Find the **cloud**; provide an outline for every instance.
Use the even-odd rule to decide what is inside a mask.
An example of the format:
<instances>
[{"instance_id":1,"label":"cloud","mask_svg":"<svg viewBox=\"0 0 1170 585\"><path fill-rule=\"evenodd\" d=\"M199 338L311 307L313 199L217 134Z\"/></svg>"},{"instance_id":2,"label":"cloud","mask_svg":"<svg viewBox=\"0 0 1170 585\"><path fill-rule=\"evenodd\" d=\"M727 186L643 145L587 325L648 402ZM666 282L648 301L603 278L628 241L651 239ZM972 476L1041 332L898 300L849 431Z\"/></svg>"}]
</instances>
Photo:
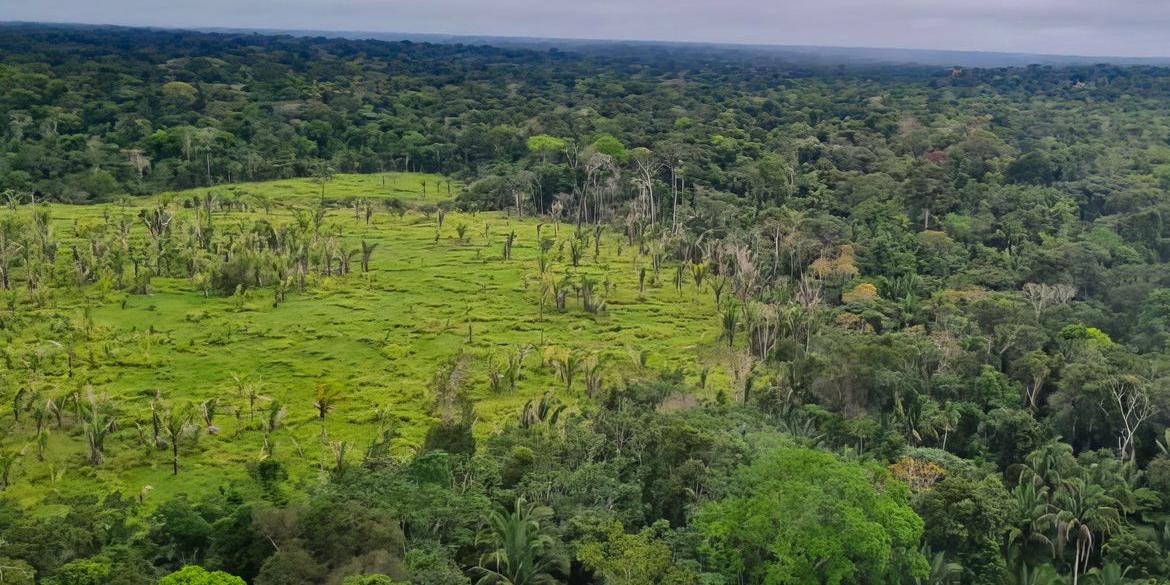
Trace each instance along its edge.
<instances>
[{"instance_id":1,"label":"cloud","mask_svg":"<svg viewBox=\"0 0 1170 585\"><path fill-rule=\"evenodd\" d=\"M0 19L190 27L227 27L410 32L548 37L597 38L979 50L1117 56L1170 56L1170 2L1157 0L871 0L375 0L87 0L0 0Z\"/></svg>"}]
</instances>

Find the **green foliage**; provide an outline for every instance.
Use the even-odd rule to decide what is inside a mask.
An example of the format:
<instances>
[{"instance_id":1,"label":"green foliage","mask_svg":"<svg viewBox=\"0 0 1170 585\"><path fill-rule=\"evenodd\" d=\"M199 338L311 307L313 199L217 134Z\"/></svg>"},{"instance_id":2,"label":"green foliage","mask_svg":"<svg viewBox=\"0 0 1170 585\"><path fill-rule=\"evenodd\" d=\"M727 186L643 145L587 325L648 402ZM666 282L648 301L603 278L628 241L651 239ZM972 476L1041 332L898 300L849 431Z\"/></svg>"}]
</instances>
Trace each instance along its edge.
<instances>
[{"instance_id":1,"label":"green foliage","mask_svg":"<svg viewBox=\"0 0 1170 585\"><path fill-rule=\"evenodd\" d=\"M584 542L577 547L577 559L596 575L601 577L607 585L642 585L663 584L682 585L697 582L697 576L687 568L676 566L669 546L657 533L661 531L651 526L635 534L627 534L618 522L612 522L605 528L601 540Z\"/></svg>"},{"instance_id":2,"label":"green foliage","mask_svg":"<svg viewBox=\"0 0 1170 585\"><path fill-rule=\"evenodd\" d=\"M161 504L150 519L151 531L149 537L160 550L163 557L169 561L178 561L184 563L194 563L200 560L199 556L207 550L209 537L211 533L211 526L207 521L191 504L188 498L181 496Z\"/></svg>"},{"instance_id":3,"label":"green foliage","mask_svg":"<svg viewBox=\"0 0 1170 585\"><path fill-rule=\"evenodd\" d=\"M189 565L162 578L158 585L244 585L244 580L240 578L221 571L210 572L198 565Z\"/></svg>"},{"instance_id":4,"label":"green foliage","mask_svg":"<svg viewBox=\"0 0 1170 585\"><path fill-rule=\"evenodd\" d=\"M1107 347L1113 345L1112 339L1103 331L1095 327L1087 326L1083 324L1075 324L1067 326L1060 330L1058 336L1061 340L1072 343L1083 343L1093 347Z\"/></svg>"},{"instance_id":5,"label":"green foliage","mask_svg":"<svg viewBox=\"0 0 1170 585\"><path fill-rule=\"evenodd\" d=\"M326 569L314 560L311 555L299 546L294 545L272 554L264 563L259 573L253 582L257 585L305 585L323 580L327 573Z\"/></svg>"},{"instance_id":6,"label":"green foliage","mask_svg":"<svg viewBox=\"0 0 1170 585\"><path fill-rule=\"evenodd\" d=\"M1002 582L1007 569L999 551L1003 535L1007 532L1010 515L1009 495L999 478L989 477L979 480L958 476L950 476L916 498L913 506L926 524L925 537L934 549L948 555L962 566L966 581L989 584Z\"/></svg>"},{"instance_id":7,"label":"green foliage","mask_svg":"<svg viewBox=\"0 0 1170 585\"><path fill-rule=\"evenodd\" d=\"M764 451L736 475L728 498L705 505L698 516L698 528L706 540L706 553L727 578L762 583L817 582L834 584L855 582L898 583L904 576L925 576L928 564L917 548L924 525L908 505L909 492L882 472L868 466L842 461L827 453L784 446Z\"/></svg>"},{"instance_id":8,"label":"green foliage","mask_svg":"<svg viewBox=\"0 0 1170 585\"><path fill-rule=\"evenodd\" d=\"M26 562L4 557L0 557L0 569L3 573L4 583L10 585L35 585L35 569Z\"/></svg>"},{"instance_id":9,"label":"green foliage","mask_svg":"<svg viewBox=\"0 0 1170 585\"><path fill-rule=\"evenodd\" d=\"M557 582L555 574L567 572L567 564L556 549L556 541L551 532L552 510L539 504L527 502L518 497L513 506L498 506L487 519L487 525L477 540L489 549L481 555L477 571L479 575L478 585L543 585Z\"/></svg>"},{"instance_id":10,"label":"green foliage","mask_svg":"<svg viewBox=\"0 0 1170 585\"><path fill-rule=\"evenodd\" d=\"M53 576L45 580L48 584L55 585L105 585L109 580L111 569L110 563L101 560L86 559L69 562L62 566L54 572Z\"/></svg>"},{"instance_id":11,"label":"green foliage","mask_svg":"<svg viewBox=\"0 0 1170 585\"><path fill-rule=\"evenodd\" d=\"M1162 554L1156 540L1152 541L1141 537L1133 531L1129 530L1113 535L1103 546L1101 553L1105 563L1102 571L1123 572L1131 579L1146 578L1153 578L1170 573L1170 560Z\"/></svg>"},{"instance_id":12,"label":"green foliage","mask_svg":"<svg viewBox=\"0 0 1170 585\"><path fill-rule=\"evenodd\" d=\"M609 156L616 162L620 164L625 163L629 154L624 144L617 138L609 134L604 134L596 138L591 147L599 153Z\"/></svg>"},{"instance_id":13,"label":"green foliage","mask_svg":"<svg viewBox=\"0 0 1170 585\"><path fill-rule=\"evenodd\" d=\"M366 575L364 576L350 576L343 579L340 585L405 585L403 582L394 580L387 576L383 575Z\"/></svg>"},{"instance_id":14,"label":"green foliage","mask_svg":"<svg viewBox=\"0 0 1170 585\"><path fill-rule=\"evenodd\" d=\"M214 567L229 567L243 579L249 580L255 577L267 555L271 552L271 543L267 541L254 524L255 510L252 505L244 504L210 524L209 543L207 553L207 565Z\"/></svg>"},{"instance_id":15,"label":"green foliage","mask_svg":"<svg viewBox=\"0 0 1170 585\"><path fill-rule=\"evenodd\" d=\"M412 581L416 583L425 583L429 585L468 585L472 582L461 570L459 566L450 558L445 549L437 544L431 544L419 546L407 551L405 559L408 565Z\"/></svg>"},{"instance_id":16,"label":"green foliage","mask_svg":"<svg viewBox=\"0 0 1170 585\"><path fill-rule=\"evenodd\" d=\"M405 543L405 537L396 516L388 509L363 506L355 502L337 502L322 498L318 500L304 512L299 520L302 527L302 533L317 560L327 567L345 567L348 561L356 566L367 564L376 565L377 572L402 577L406 572L401 560L401 551Z\"/></svg>"},{"instance_id":17,"label":"green foliage","mask_svg":"<svg viewBox=\"0 0 1170 585\"><path fill-rule=\"evenodd\" d=\"M551 158L562 152L566 146L565 140L547 135L542 134L529 137L527 141L527 146L529 150L539 154L547 158Z\"/></svg>"}]
</instances>

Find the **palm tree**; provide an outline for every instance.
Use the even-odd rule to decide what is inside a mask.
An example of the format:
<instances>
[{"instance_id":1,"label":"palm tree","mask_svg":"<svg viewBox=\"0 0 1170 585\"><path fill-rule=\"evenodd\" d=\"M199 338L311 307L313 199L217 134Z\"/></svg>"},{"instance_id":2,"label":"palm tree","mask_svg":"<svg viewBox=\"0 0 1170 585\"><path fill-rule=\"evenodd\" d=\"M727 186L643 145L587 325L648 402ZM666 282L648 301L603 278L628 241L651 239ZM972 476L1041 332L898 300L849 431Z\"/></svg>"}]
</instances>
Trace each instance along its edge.
<instances>
[{"instance_id":1,"label":"palm tree","mask_svg":"<svg viewBox=\"0 0 1170 585\"><path fill-rule=\"evenodd\" d=\"M579 351L575 350L569 350L562 356L553 357L549 360L555 368L558 378L565 383L566 391L571 391L572 386L577 374L584 364L583 359Z\"/></svg>"},{"instance_id":2,"label":"palm tree","mask_svg":"<svg viewBox=\"0 0 1170 585\"><path fill-rule=\"evenodd\" d=\"M915 578L916 585L948 585L957 583L962 574L963 568L959 563L947 561L944 550L933 554L928 546L922 546L922 553L930 561L930 572L926 578Z\"/></svg>"},{"instance_id":3,"label":"palm tree","mask_svg":"<svg viewBox=\"0 0 1170 585\"><path fill-rule=\"evenodd\" d=\"M721 275L715 275L708 280L710 289L714 296L716 310L720 306L723 292L728 282L727 278Z\"/></svg>"},{"instance_id":4,"label":"palm tree","mask_svg":"<svg viewBox=\"0 0 1170 585\"><path fill-rule=\"evenodd\" d=\"M31 411L35 425L35 430L38 434L42 429L47 427L51 412L50 412L54 405L51 399L43 402L38 395L32 400Z\"/></svg>"},{"instance_id":5,"label":"palm tree","mask_svg":"<svg viewBox=\"0 0 1170 585\"><path fill-rule=\"evenodd\" d=\"M258 392L258 385L250 381L237 374L233 373L232 377L236 385L238 394L248 402L249 418L249 422L254 421L256 403L264 397Z\"/></svg>"},{"instance_id":6,"label":"palm tree","mask_svg":"<svg viewBox=\"0 0 1170 585\"><path fill-rule=\"evenodd\" d=\"M74 423L80 423L84 417L84 402L82 398L82 393L80 389L75 389L66 393L61 400L61 411L71 408L73 412Z\"/></svg>"},{"instance_id":7,"label":"palm tree","mask_svg":"<svg viewBox=\"0 0 1170 585\"><path fill-rule=\"evenodd\" d=\"M205 155L207 185L212 186L211 167L211 159L212 151L216 146L219 136L219 132L214 128L199 128L195 132L193 137L199 148Z\"/></svg>"},{"instance_id":8,"label":"palm tree","mask_svg":"<svg viewBox=\"0 0 1170 585\"><path fill-rule=\"evenodd\" d=\"M476 540L492 547L491 551L482 555L477 570L481 575L476 585L541 585L558 583L550 572L566 570L564 560L553 556L551 549L555 541L549 530L552 512L550 508L534 503L527 503L522 496L516 500L513 507L500 506L490 514L486 527Z\"/></svg>"},{"instance_id":9,"label":"palm tree","mask_svg":"<svg viewBox=\"0 0 1170 585\"><path fill-rule=\"evenodd\" d=\"M348 248L341 244L338 249L338 253L337 257L339 262L339 267L338 271L340 275L347 275L350 271L350 266L354 258L358 256L360 250Z\"/></svg>"},{"instance_id":10,"label":"palm tree","mask_svg":"<svg viewBox=\"0 0 1170 585\"><path fill-rule=\"evenodd\" d=\"M0 452L0 492L4 491L9 487L12 473L15 470L16 464L20 459L21 453L16 451L6 450Z\"/></svg>"},{"instance_id":11,"label":"palm tree","mask_svg":"<svg viewBox=\"0 0 1170 585\"><path fill-rule=\"evenodd\" d=\"M1017 561L1019 565L1027 565L1040 556L1031 552L1038 548L1046 553L1050 560L1055 554L1055 544L1045 533L1054 518L1049 500L1049 489L1029 470L1024 470L1020 482L1012 491L1012 512L1011 517L1016 519L1016 524L1010 528L1007 536L1005 556L1011 561ZM1030 480L1023 477L1026 473Z\"/></svg>"},{"instance_id":12,"label":"palm tree","mask_svg":"<svg viewBox=\"0 0 1170 585\"><path fill-rule=\"evenodd\" d=\"M727 339L729 348L734 346L735 333L739 324L739 313L734 304L729 304L724 312L722 319L722 337Z\"/></svg>"},{"instance_id":13,"label":"palm tree","mask_svg":"<svg viewBox=\"0 0 1170 585\"><path fill-rule=\"evenodd\" d=\"M34 443L36 447L38 461L44 461L44 454L47 449L50 432L48 428L44 428L37 432L34 439Z\"/></svg>"},{"instance_id":14,"label":"palm tree","mask_svg":"<svg viewBox=\"0 0 1170 585\"><path fill-rule=\"evenodd\" d=\"M361 243L361 266L363 272L369 272L369 266L372 255L378 244L376 243L372 243L362 240Z\"/></svg>"},{"instance_id":15,"label":"palm tree","mask_svg":"<svg viewBox=\"0 0 1170 585\"><path fill-rule=\"evenodd\" d=\"M1051 520L1056 528L1056 547L1058 554L1062 554L1066 546L1071 543L1074 549L1072 585L1077 585L1079 576L1087 567L1097 536L1112 533L1120 527L1121 520L1115 499L1107 495L1103 487L1079 478L1065 480L1054 495L1053 504L1055 510L1052 514Z\"/></svg>"},{"instance_id":16,"label":"palm tree","mask_svg":"<svg viewBox=\"0 0 1170 585\"><path fill-rule=\"evenodd\" d=\"M273 456L274 445L271 439L271 434L279 428L286 412L282 404L278 400L273 400L269 405L267 415L263 422L264 440L262 450L263 454L267 457Z\"/></svg>"},{"instance_id":17,"label":"palm tree","mask_svg":"<svg viewBox=\"0 0 1170 585\"><path fill-rule=\"evenodd\" d=\"M20 387L13 395L12 400L12 411L14 422L19 423L20 421L20 415L25 407L25 398L28 393L28 389L24 387Z\"/></svg>"},{"instance_id":18,"label":"palm tree","mask_svg":"<svg viewBox=\"0 0 1170 585\"><path fill-rule=\"evenodd\" d=\"M1026 459L1029 469L1046 483L1050 485L1059 485L1065 476L1079 468L1071 446L1066 443L1056 441L1052 441L1029 454Z\"/></svg>"},{"instance_id":19,"label":"palm tree","mask_svg":"<svg viewBox=\"0 0 1170 585\"><path fill-rule=\"evenodd\" d=\"M1010 585L1064 585L1066 582L1051 565L1042 565L1032 568L1024 563L1016 572L1011 575Z\"/></svg>"},{"instance_id":20,"label":"palm tree","mask_svg":"<svg viewBox=\"0 0 1170 585\"><path fill-rule=\"evenodd\" d=\"M185 438L197 436L198 428L194 423L194 412L187 406L171 406L162 422L161 428L164 438L170 447L172 455L172 467L173 475L179 475L179 451L181 443Z\"/></svg>"},{"instance_id":21,"label":"palm tree","mask_svg":"<svg viewBox=\"0 0 1170 585\"><path fill-rule=\"evenodd\" d=\"M1163 431L1163 437L1154 440L1160 454L1170 456L1170 428L1168 428Z\"/></svg>"},{"instance_id":22,"label":"palm tree","mask_svg":"<svg viewBox=\"0 0 1170 585\"><path fill-rule=\"evenodd\" d=\"M539 401L528 400L525 404L520 416L520 428L534 428L538 427L551 428L555 426L559 417L566 407L551 392L547 392Z\"/></svg>"},{"instance_id":23,"label":"palm tree","mask_svg":"<svg viewBox=\"0 0 1170 585\"><path fill-rule=\"evenodd\" d=\"M19 226L14 219L6 218L4 222L0 224L0 288L8 290L10 286L12 266L24 248L24 244L17 240Z\"/></svg>"},{"instance_id":24,"label":"palm tree","mask_svg":"<svg viewBox=\"0 0 1170 585\"><path fill-rule=\"evenodd\" d=\"M100 466L104 461L104 442L109 433L115 429L115 420L104 409L100 409L94 396L90 395L89 399L90 404L83 427L90 453L90 463L94 466Z\"/></svg>"},{"instance_id":25,"label":"palm tree","mask_svg":"<svg viewBox=\"0 0 1170 585\"><path fill-rule=\"evenodd\" d=\"M213 397L200 403L199 408L201 416L208 434L213 435L218 434L219 428L214 425L214 420L220 401L220 397Z\"/></svg>"},{"instance_id":26,"label":"palm tree","mask_svg":"<svg viewBox=\"0 0 1170 585\"><path fill-rule=\"evenodd\" d=\"M931 409L928 414L921 417L921 423L926 431L936 439L940 441L939 447L945 451L949 434L957 429L961 416L954 403L948 402L944 407Z\"/></svg>"},{"instance_id":27,"label":"palm tree","mask_svg":"<svg viewBox=\"0 0 1170 585\"><path fill-rule=\"evenodd\" d=\"M1091 569L1086 575L1094 585L1126 585L1133 582L1126 578L1126 576L1130 569L1127 567L1123 569L1118 563L1112 561L1099 568Z\"/></svg>"},{"instance_id":28,"label":"palm tree","mask_svg":"<svg viewBox=\"0 0 1170 585\"><path fill-rule=\"evenodd\" d=\"M334 169L328 164L324 162L320 162L315 164L312 170L312 181L320 185L320 196L322 203L325 199L325 185L332 180L335 173Z\"/></svg>"},{"instance_id":29,"label":"palm tree","mask_svg":"<svg viewBox=\"0 0 1170 585\"><path fill-rule=\"evenodd\" d=\"M156 390L150 406L151 410L152 440L155 447L160 449L164 448L161 439L163 410L164 406L162 398L161 392Z\"/></svg>"},{"instance_id":30,"label":"palm tree","mask_svg":"<svg viewBox=\"0 0 1170 585\"><path fill-rule=\"evenodd\" d=\"M605 360L604 356L594 356L586 362L585 367L584 374L586 389L586 394L591 398L598 394L603 386L605 369Z\"/></svg>"},{"instance_id":31,"label":"palm tree","mask_svg":"<svg viewBox=\"0 0 1170 585\"><path fill-rule=\"evenodd\" d=\"M336 403L340 401L340 394L338 390L332 386L326 383L320 383L316 385L315 394L314 407L317 411L317 416L321 426L321 440L322 446L320 468L323 473L325 469L326 451L328 448L326 421L327 414L336 407Z\"/></svg>"}]
</instances>

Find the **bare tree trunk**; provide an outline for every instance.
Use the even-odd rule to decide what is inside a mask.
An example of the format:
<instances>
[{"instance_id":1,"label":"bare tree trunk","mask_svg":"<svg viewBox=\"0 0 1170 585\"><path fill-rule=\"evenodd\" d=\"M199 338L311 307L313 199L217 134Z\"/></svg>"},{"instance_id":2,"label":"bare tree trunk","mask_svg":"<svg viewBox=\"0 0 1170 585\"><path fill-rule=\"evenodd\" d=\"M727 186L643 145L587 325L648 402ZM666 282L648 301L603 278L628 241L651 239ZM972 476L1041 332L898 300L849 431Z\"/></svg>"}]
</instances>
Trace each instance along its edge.
<instances>
[{"instance_id":1,"label":"bare tree trunk","mask_svg":"<svg viewBox=\"0 0 1170 585\"><path fill-rule=\"evenodd\" d=\"M1077 585L1078 583L1080 562L1081 552L1081 544L1078 540L1076 547L1074 558L1072 585Z\"/></svg>"},{"instance_id":2,"label":"bare tree trunk","mask_svg":"<svg viewBox=\"0 0 1170 585\"><path fill-rule=\"evenodd\" d=\"M320 471L323 475L325 471L326 451L328 447L327 432L324 416L321 419L321 444L322 442L320 461Z\"/></svg>"},{"instance_id":3,"label":"bare tree trunk","mask_svg":"<svg viewBox=\"0 0 1170 585\"><path fill-rule=\"evenodd\" d=\"M672 233L677 233L677 222L679 193L680 189L678 189L677 184L676 171L673 165L671 171L672 177Z\"/></svg>"}]
</instances>

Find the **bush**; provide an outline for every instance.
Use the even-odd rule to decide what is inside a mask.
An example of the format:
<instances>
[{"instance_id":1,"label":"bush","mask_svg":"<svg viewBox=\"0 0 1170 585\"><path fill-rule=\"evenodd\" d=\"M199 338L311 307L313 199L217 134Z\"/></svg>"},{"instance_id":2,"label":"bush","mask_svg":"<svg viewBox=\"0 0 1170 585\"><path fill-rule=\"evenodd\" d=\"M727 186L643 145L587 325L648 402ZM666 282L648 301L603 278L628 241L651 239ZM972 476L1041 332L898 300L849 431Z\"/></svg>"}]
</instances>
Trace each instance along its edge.
<instances>
[{"instance_id":1,"label":"bush","mask_svg":"<svg viewBox=\"0 0 1170 585\"><path fill-rule=\"evenodd\" d=\"M341 585L407 585L401 582L395 581L386 575L366 575L362 576L351 576L344 578Z\"/></svg>"},{"instance_id":2,"label":"bush","mask_svg":"<svg viewBox=\"0 0 1170 585\"><path fill-rule=\"evenodd\" d=\"M245 581L241 578L221 571L210 572L198 565L188 565L160 580L159 585L245 585Z\"/></svg>"}]
</instances>

